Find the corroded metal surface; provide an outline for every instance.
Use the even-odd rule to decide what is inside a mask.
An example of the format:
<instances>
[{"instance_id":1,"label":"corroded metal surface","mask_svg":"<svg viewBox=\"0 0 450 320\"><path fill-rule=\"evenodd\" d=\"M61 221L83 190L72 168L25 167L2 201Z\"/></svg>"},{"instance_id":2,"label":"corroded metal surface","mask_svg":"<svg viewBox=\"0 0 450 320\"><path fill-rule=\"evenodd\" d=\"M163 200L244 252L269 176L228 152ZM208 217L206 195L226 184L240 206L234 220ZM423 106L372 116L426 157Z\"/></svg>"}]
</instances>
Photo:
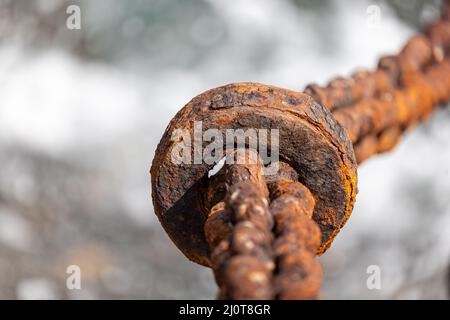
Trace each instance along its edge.
<instances>
[{"instance_id":1,"label":"corroded metal surface","mask_svg":"<svg viewBox=\"0 0 450 320\"><path fill-rule=\"evenodd\" d=\"M314 299L318 297L322 276L321 268L315 257L321 242L320 228L312 219L316 201L308 189L300 183L285 177L297 177L295 171L286 162L280 165L281 169L277 175L272 176L268 184L270 189L270 199L265 179L262 175L262 164L259 160L254 166L244 161L239 164L225 164L218 176L226 177L223 181L228 191L226 197L212 208L205 225L205 235L212 252L212 265L220 290L219 297L226 299ZM248 150L247 157L257 157L256 151Z\"/></svg>"},{"instance_id":2,"label":"corroded metal surface","mask_svg":"<svg viewBox=\"0 0 450 320\"><path fill-rule=\"evenodd\" d=\"M176 142L171 139L174 130L185 129L193 133L194 121L202 121L204 131L212 127L224 133L226 129L273 128L279 129L281 143L279 147L280 158L291 165L297 172L300 180L316 196L317 203L314 213L314 218L321 228L322 240L318 253L324 253L351 213L356 195L356 164L351 143L342 127L336 122L330 112L305 94L260 84L243 83L230 85L211 90L195 98L179 112L171 122L158 146L151 170L152 175L153 199L155 211L165 229L175 243L188 258L201 264L210 265L210 252L203 233L203 227L208 214L205 210L204 196L208 183L208 172L214 166L203 163L198 165L174 164L171 157Z\"/></svg>"},{"instance_id":3,"label":"corroded metal surface","mask_svg":"<svg viewBox=\"0 0 450 320\"><path fill-rule=\"evenodd\" d=\"M229 234L225 234L219 243L208 241L212 251L212 262L217 282L220 288L219 297L229 299L271 299L273 295L271 283L274 266L272 255L272 241L273 215L269 212L268 199L268 190L262 172L262 162L257 160L256 164L251 165L249 159L257 157L257 152L253 150L248 150L239 164L225 165L224 170L229 192L223 201L224 213L228 216L231 227ZM217 212L211 211L204 230L208 234L208 229L221 229L222 221L217 220Z\"/></svg>"},{"instance_id":4,"label":"corroded metal surface","mask_svg":"<svg viewBox=\"0 0 450 320\"><path fill-rule=\"evenodd\" d=\"M399 55L381 58L375 71L360 71L347 78L336 78L324 87L310 85L301 93L255 83L232 84L208 91L195 98L178 113L169 125L158 147L151 170L154 209L163 226L174 242L189 259L213 268L220 290L219 297L229 299L314 299L318 297L323 273L315 257L326 250L351 214L356 196L356 161L360 163L376 154L389 151L398 143L404 131L427 119L435 108L450 99L450 60L447 56L450 45L449 5L444 8L441 20L429 26L424 34L418 34L409 40ZM194 133L194 121L202 121L203 131L213 127L223 133L228 129L276 128L280 130L280 168L275 175L264 177L261 173L263 166L261 161L251 164L226 164L213 178L208 175L214 164L174 164L171 157L175 144L180 141L171 139L173 133L180 128ZM258 157L258 151L247 146L245 157Z\"/></svg>"},{"instance_id":5,"label":"corroded metal surface","mask_svg":"<svg viewBox=\"0 0 450 320\"><path fill-rule=\"evenodd\" d=\"M348 78L340 78L333 80L325 87L314 85L307 86L305 92L332 111L335 118L346 130L354 146L358 164L376 154L390 151L400 140L401 134L406 130L427 119L435 108L446 102L450 99L450 62L447 56L447 52L450 47L450 22L446 20L441 20L429 26L426 31L411 38L397 56L391 56L380 58L376 71L360 71Z\"/></svg>"},{"instance_id":6,"label":"corroded metal surface","mask_svg":"<svg viewBox=\"0 0 450 320\"><path fill-rule=\"evenodd\" d=\"M315 258L316 253L320 245L321 235L319 226L311 219L315 205L315 199L308 189L300 183L290 180L280 180L272 184L272 196L270 210L274 217L275 221L274 231L276 239L274 243L274 256L277 263L277 271L274 277L275 299L317 299L322 281L322 271L320 265Z\"/></svg>"}]
</instances>

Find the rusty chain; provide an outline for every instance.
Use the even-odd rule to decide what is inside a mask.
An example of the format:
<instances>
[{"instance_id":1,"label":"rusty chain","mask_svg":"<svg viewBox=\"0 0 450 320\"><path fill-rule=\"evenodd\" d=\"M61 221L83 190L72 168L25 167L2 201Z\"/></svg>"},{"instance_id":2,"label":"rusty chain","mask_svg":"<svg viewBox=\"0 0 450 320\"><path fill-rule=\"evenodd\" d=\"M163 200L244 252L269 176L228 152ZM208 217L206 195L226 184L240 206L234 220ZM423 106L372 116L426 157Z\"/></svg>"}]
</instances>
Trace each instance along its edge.
<instances>
[{"instance_id":1,"label":"rusty chain","mask_svg":"<svg viewBox=\"0 0 450 320\"><path fill-rule=\"evenodd\" d=\"M391 150L397 143L405 130L424 120L430 115L434 108L448 101L450 97L450 61L446 54L450 46L450 20L447 20L450 6L445 6L443 12L443 19L433 24L422 34L417 35L411 38L398 56L388 56L380 59L377 70L372 72L364 71L357 72L351 78L338 78L333 80L325 87L310 85L304 91L331 111L336 119L346 130L353 143L357 160L361 163L373 155Z\"/></svg>"},{"instance_id":2,"label":"rusty chain","mask_svg":"<svg viewBox=\"0 0 450 320\"><path fill-rule=\"evenodd\" d=\"M243 160L234 162L240 164L225 165L218 176L229 188L226 198L212 208L205 224L205 235L212 251L212 265L220 291L219 297L227 299L313 299L317 297L321 281L321 267L314 258L320 244L320 230L312 218L315 203L315 199L307 188L299 182L296 172L284 162L277 175L266 181L262 174L262 161L249 161L249 158L258 158L256 151L248 150ZM212 192L216 190L213 183ZM271 201L269 206L268 197Z\"/></svg>"},{"instance_id":3,"label":"rusty chain","mask_svg":"<svg viewBox=\"0 0 450 320\"><path fill-rule=\"evenodd\" d=\"M179 112L171 122L158 146L151 172L155 212L170 237L189 259L212 268L219 288L219 299L318 299L322 278L322 270L315 256L326 251L351 214L356 196L356 164L361 163L373 155L391 150L406 130L427 119L434 109L450 100L450 59L447 55L450 48L450 1L445 4L441 19L409 40L399 55L381 58L375 71L360 71L347 78L335 78L327 86L310 85L301 93L259 84L234 84L211 90L195 98ZM256 150L249 148L228 154L234 161L226 162L222 169L211 178L208 174L212 166L207 164L174 164L170 157L175 144L171 137L174 131L181 128L193 131L192 121L202 121L206 127L224 131L228 128L280 128L281 140L279 170L274 176L263 176L264 164Z\"/></svg>"}]
</instances>

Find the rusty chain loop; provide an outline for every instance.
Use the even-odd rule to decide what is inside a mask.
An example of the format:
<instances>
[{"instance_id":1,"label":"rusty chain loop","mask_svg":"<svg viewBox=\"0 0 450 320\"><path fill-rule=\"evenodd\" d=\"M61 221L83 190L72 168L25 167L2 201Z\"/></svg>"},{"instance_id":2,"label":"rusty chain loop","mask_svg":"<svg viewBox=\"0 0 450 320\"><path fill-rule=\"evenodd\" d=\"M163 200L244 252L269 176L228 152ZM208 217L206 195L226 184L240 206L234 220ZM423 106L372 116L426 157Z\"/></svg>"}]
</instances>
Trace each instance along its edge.
<instances>
[{"instance_id":1,"label":"rusty chain loop","mask_svg":"<svg viewBox=\"0 0 450 320\"><path fill-rule=\"evenodd\" d=\"M317 101L330 109L338 122L345 128L353 143L357 160L361 163L373 155L389 151L397 144L404 131L429 117L434 108L447 102L450 98L450 61L447 55L450 45L450 20L447 20L450 6L446 4L443 11L443 18L427 28L425 32L412 37L397 56L389 56L381 58L375 71L359 71L349 78L338 78L333 80L325 87L310 85L305 89L305 93L310 95Z\"/></svg>"},{"instance_id":2,"label":"rusty chain loop","mask_svg":"<svg viewBox=\"0 0 450 320\"><path fill-rule=\"evenodd\" d=\"M373 155L391 150L398 142L404 131L427 119L434 109L450 100L450 59L447 55L450 48L450 1L446 1L440 20L428 27L426 31L410 39L398 56L381 57L375 71L360 71L347 78L336 78L324 87L310 85L301 93L260 84L245 83L229 85L211 90L196 97L178 113L169 125L158 147L151 171L155 212L166 231L181 251L192 261L212 268L219 288L219 299L318 299L322 279L322 270L315 257L326 251L351 214L356 196L357 184L356 164L361 163ZM234 161L226 162L218 173L209 178L212 164L174 164L171 157L176 142L172 138L173 133L180 128L193 133L195 121L202 121L204 128L215 128L224 133L227 129L280 128L280 159L278 172L271 176L263 176L264 163L255 149L247 148L227 153Z\"/></svg>"},{"instance_id":3,"label":"rusty chain loop","mask_svg":"<svg viewBox=\"0 0 450 320\"><path fill-rule=\"evenodd\" d=\"M296 177L295 171L287 164L283 164L281 170L282 174L267 182L262 175L262 161L253 161L254 165L244 165L240 163L251 163L250 158L258 159L257 152L248 149L244 160L234 162L241 164L225 165L221 175L229 189L227 197L212 208L205 224L205 235L212 251L212 265L220 290L219 297L226 299L317 299L322 277L321 267L314 258L320 244L320 229L312 219L315 202L314 198L307 188L300 183L285 177L287 176ZM270 191L270 207L268 200L268 186Z\"/></svg>"}]
</instances>

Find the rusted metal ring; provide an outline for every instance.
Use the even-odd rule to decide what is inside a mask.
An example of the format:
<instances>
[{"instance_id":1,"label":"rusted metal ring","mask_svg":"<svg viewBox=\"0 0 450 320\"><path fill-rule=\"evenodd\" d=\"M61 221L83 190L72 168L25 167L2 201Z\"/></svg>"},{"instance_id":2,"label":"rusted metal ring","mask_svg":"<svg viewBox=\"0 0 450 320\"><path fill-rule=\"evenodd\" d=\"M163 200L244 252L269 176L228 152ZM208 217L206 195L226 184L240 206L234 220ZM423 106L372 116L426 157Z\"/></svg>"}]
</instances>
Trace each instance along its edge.
<instances>
[{"instance_id":1,"label":"rusted metal ring","mask_svg":"<svg viewBox=\"0 0 450 320\"><path fill-rule=\"evenodd\" d=\"M202 121L203 131L211 128L216 129L225 134L226 129L279 129L279 146L280 160L287 162L298 172L299 180L312 192L317 202L313 217L320 227L322 234L322 240L318 254L323 253L351 214L356 196L357 182L356 163L352 144L345 131L337 122L329 111L306 94L261 84L245 83L228 85L208 91L196 97L183 108L169 124L157 149L151 170L152 180L152 193L155 212L164 228L178 248L192 261L205 265L210 265L209 248L204 236L204 225L207 215L202 204L201 196L208 184L208 173L214 165L200 164L177 164L172 161L172 151L177 141L170 140L176 129L187 129L193 137L194 121ZM203 142L203 149L209 143Z\"/></svg>"}]
</instances>

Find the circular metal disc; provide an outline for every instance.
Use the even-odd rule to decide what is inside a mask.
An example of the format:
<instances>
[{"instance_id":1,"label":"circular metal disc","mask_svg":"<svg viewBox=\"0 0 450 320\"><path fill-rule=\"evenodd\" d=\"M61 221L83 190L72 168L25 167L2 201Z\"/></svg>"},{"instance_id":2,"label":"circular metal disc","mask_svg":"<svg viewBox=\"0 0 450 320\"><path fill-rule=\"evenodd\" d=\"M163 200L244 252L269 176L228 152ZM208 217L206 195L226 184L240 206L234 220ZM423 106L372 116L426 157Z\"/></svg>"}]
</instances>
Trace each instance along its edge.
<instances>
[{"instance_id":1,"label":"circular metal disc","mask_svg":"<svg viewBox=\"0 0 450 320\"><path fill-rule=\"evenodd\" d=\"M172 134L178 129L188 130L193 140L194 134L194 123L201 121L203 132L210 128L220 130L225 138L225 129L279 129L279 159L288 163L298 172L300 181L311 190L317 202L313 218L319 224L322 234L322 243L318 253L323 253L329 246L352 212L357 190L357 180L356 163L352 145L345 131L335 120L330 112L307 95L301 93L260 84L248 83L228 85L208 91L196 97L183 108L169 124L157 149L151 170L152 182L152 195L155 212L164 228L178 248L190 259L204 265L209 265L209 249L204 237L203 227L207 216L200 199L208 183L208 172L214 165L200 164L177 164L172 161L172 153L175 146L179 141L172 141ZM204 142L203 147L210 143Z\"/></svg>"}]
</instances>

